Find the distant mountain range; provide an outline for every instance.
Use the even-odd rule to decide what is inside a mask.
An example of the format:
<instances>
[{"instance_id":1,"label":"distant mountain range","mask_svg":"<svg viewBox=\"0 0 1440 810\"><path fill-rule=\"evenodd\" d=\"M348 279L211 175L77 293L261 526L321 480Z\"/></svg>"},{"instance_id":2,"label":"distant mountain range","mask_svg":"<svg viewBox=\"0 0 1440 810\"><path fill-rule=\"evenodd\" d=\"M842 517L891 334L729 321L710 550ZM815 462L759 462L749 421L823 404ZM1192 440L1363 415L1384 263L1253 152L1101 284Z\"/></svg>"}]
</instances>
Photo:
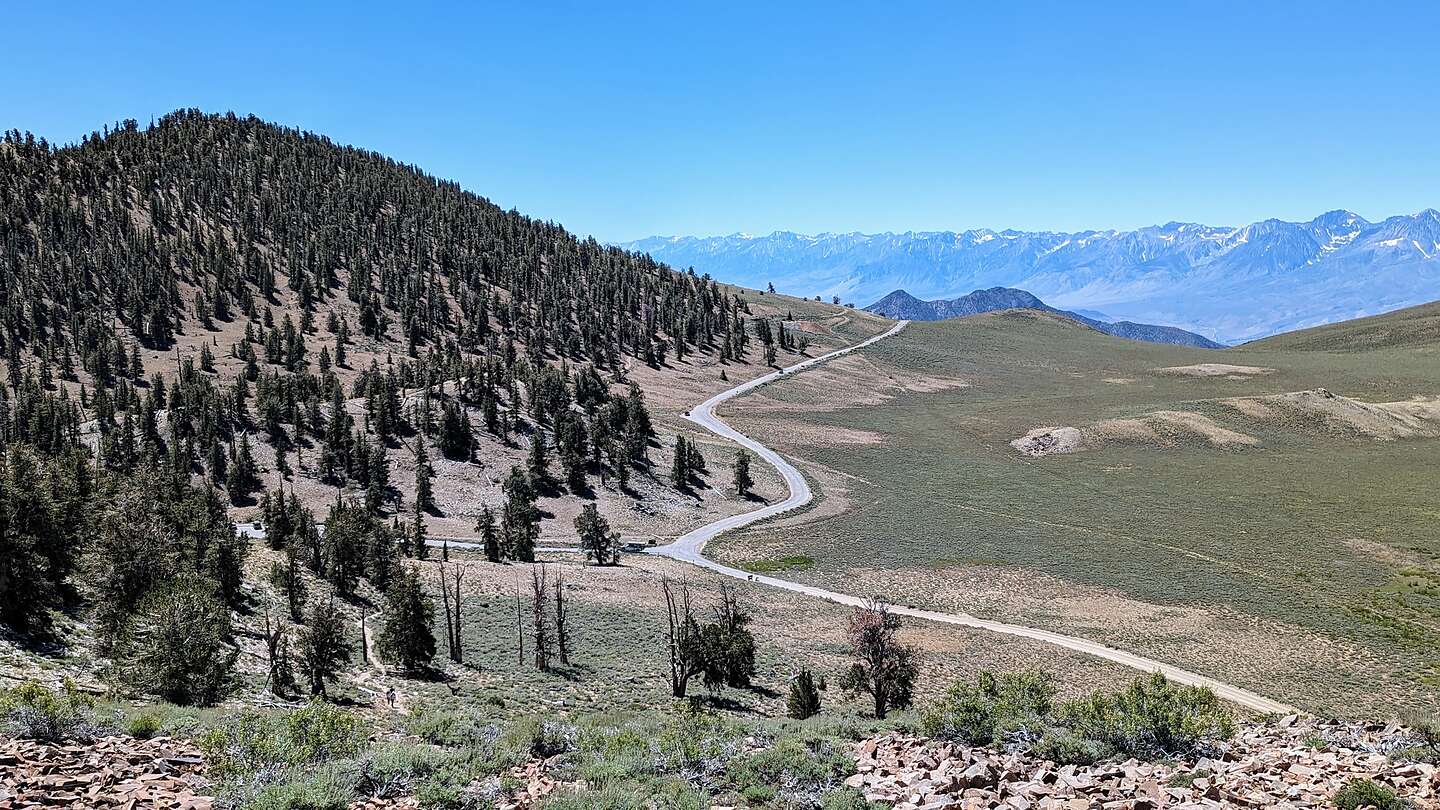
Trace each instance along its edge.
<instances>
[{"instance_id":1,"label":"distant mountain range","mask_svg":"<svg viewBox=\"0 0 1440 810\"><path fill-rule=\"evenodd\" d=\"M1074 312L1055 309L1024 290L997 287L976 291L954 299L923 301L902 290L896 290L864 309L893 319L924 320L941 320L995 311L1020 308L1041 310L1071 318L1104 333L1132 340L1218 349L1224 346L1201 335L1174 327L1127 322L1110 322Z\"/></svg>"},{"instance_id":2,"label":"distant mountain range","mask_svg":"<svg viewBox=\"0 0 1440 810\"><path fill-rule=\"evenodd\" d=\"M652 237L623 245L680 268L692 267L727 282L754 287L772 283L782 292L840 297L861 304L900 288L923 298L945 298L973 290L999 286L1025 289L1058 307L1102 311L1112 318L1178 326L1227 344L1440 299L1440 212L1431 209L1372 223L1349 211L1333 211L1306 222L1264 221L1237 228L1173 222L1131 231L1088 231L1073 233L973 230L962 232L800 235L781 231L768 236Z\"/></svg>"}]
</instances>

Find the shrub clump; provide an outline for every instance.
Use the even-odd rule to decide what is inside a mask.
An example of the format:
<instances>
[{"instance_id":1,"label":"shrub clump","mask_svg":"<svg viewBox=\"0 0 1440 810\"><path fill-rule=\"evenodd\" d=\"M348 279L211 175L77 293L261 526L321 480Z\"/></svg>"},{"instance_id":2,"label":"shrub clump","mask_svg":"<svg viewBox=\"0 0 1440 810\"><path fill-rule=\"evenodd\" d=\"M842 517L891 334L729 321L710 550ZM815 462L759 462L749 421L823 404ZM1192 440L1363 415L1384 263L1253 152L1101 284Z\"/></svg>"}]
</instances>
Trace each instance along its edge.
<instances>
[{"instance_id":1,"label":"shrub clump","mask_svg":"<svg viewBox=\"0 0 1440 810\"><path fill-rule=\"evenodd\" d=\"M1016 673L997 675L988 671L981 672L975 685L958 682L922 716L922 730L927 736L973 745L1003 745L1017 738L1027 745L1044 735L1056 688L1053 677L1044 672L1033 670Z\"/></svg>"},{"instance_id":2,"label":"shrub clump","mask_svg":"<svg viewBox=\"0 0 1440 810\"><path fill-rule=\"evenodd\" d=\"M66 678L60 691L54 691L34 681L28 681L12 689L0 691L0 723L6 731L16 736L51 742L61 742L72 739L88 740L98 735L100 728L95 716L93 699L78 690L73 682Z\"/></svg>"},{"instance_id":3,"label":"shrub clump","mask_svg":"<svg viewBox=\"0 0 1440 810\"><path fill-rule=\"evenodd\" d=\"M1087 764L1118 755L1147 759L1200 754L1212 742L1234 735L1234 719L1211 690L1174 684L1159 674L1138 678L1119 692L1099 692L1058 707L1054 705L1056 690L1053 678L1044 672L1031 671L1002 675L982 671L976 684L957 683L923 714L922 729L927 736L973 745L1004 746L1013 750L1027 750L1036 755L1063 764Z\"/></svg>"},{"instance_id":4,"label":"shrub clump","mask_svg":"<svg viewBox=\"0 0 1440 810\"><path fill-rule=\"evenodd\" d=\"M1228 738L1234 734L1234 719L1215 694L1207 688L1177 685L1157 673L1147 677L1138 678L1118 694L1098 693L1066 705L1061 713L1062 721L1082 738L1093 740L1123 755L1146 759L1197 754L1208 742Z\"/></svg>"},{"instance_id":5,"label":"shrub clump","mask_svg":"<svg viewBox=\"0 0 1440 810\"><path fill-rule=\"evenodd\" d=\"M1378 810L1407 810L1411 805L1406 801L1398 797L1394 791L1369 779L1354 778L1347 781L1334 797L1335 806L1341 810L1357 810L1363 807L1372 807Z\"/></svg>"},{"instance_id":6,"label":"shrub clump","mask_svg":"<svg viewBox=\"0 0 1440 810\"><path fill-rule=\"evenodd\" d=\"M243 776L266 768L309 764L353 756L358 753L365 738L363 721L355 714L315 700L303 708L283 713L246 712L233 717L211 729L199 742L213 773L222 777Z\"/></svg>"}]
</instances>

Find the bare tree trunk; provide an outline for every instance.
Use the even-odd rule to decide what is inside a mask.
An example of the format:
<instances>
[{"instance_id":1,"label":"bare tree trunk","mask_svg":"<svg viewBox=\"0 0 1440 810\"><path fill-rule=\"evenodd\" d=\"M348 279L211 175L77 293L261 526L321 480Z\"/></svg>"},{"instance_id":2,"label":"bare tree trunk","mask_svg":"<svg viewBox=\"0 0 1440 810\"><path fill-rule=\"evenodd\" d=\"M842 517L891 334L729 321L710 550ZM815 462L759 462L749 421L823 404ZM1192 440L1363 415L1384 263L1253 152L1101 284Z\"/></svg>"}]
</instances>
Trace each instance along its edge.
<instances>
[{"instance_id":1,"label":"bare tree trunk","mask_svg":"<svg viewBox=\"0 0 1440 810\"><path fill-rule=\"evenodd\" d=\"M667 611L667 641L670 670L669 679L673 697L685 697L689 679L694 672L693 663L690 659L690 634L694 624L688 585L683 580L677 589L672 588L670 580L664 579L661 584Z\"/></svg>"},{"instance_id":2,"label":"bare tree trunk","mask_svg":"<svg viewBox=\"0 0 1440 810\"><path fill-rule=\"evenodd\" d=\"M523 621L523 614L521 597L520 582L517 574L515 597L518 646L518 662L522 667L525 662L525 651Z\"/></svg>"},{"instance_id":3,"label":"bare tree trunk","mask_svg":"<svg viewBox=\"0 0 1440 810\"><path fill-rule=\"evenodd\" d=\"M454 592L453 639L451 650L451 658L457 664L463 662L463 647L461 641L461 592L463 567L457 564L454 568Z\"/></svg>"},{"instance_id":4,"label":"bare tree trunk","mask_svg":"<svg viewBox=\"0 0 1440 810\"><path fill-rule=\"evenodd\" d=\"M532 567L532 607L534 662L536 669L544 671L549 669L550 635L550 628L547 614L549 581L543 565Z\"/></svg>"},{"instance_id":5,"label":"bare tree trunk","mask_svg":"<svg viewBox=\"0 0 1440 810\"><path fill-rule=\"evenodd\" d=\"M437 573L442 589L442 596L445 615L446 633L446 639L449 657L453 661L457 661L456 650L456 640L452 625L451 601L448 583L445 574L445 565L443 560L437 569Z\"/></svg>"},{"instance_id":6,"label":"bare tree trunk","mask_svg":"<svg viewBox=\"0 0 1440 810\"><path fill-rule=\"evenodd\" d=\"M558 658L561 666L569 666L569 655L570 649L566 607L564 599L564 588L563 575L562 571L557 571L554 586L554 604L555 608L554 619Z\"/></svg>"}]
</instances>

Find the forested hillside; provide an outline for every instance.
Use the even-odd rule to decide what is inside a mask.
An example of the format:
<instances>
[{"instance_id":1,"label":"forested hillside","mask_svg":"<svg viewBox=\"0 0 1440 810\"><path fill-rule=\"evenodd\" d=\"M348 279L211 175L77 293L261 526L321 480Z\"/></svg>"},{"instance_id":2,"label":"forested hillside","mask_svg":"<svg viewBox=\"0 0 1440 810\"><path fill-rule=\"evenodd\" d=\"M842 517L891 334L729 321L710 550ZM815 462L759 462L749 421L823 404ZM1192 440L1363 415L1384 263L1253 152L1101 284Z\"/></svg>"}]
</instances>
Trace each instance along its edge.
<instances>
[{"instance_id":1,"label":"forested hillside","mask_svg":"<svg viewBox=\"0 0 1440 810\"><path fill-rule=\"evenodd\" d=\"M585 502L593 537L617 542L603 515L700 513L729 496L709 485L702 447L663 430L668 404L653 416L646 395L719 389L732 374L748 378L825 338L824 318L866 319L837 307L744 293L516 213L386 157L251 118L180 111L142 129L132 120L63 148L12 130L0 145L0 358L0 441L5 447L0 499L0 622L31 633L47 629L53 608L87 608L110 646L129 643L143 614L159 627L181 614L214 621L193 636L224 639L224 612L195 610L196 592L239 604L246 546L232 539L231 519L262 518L281 562L273 584L300 616L304 568L345 596L363 579L382 592L397 575L397 555L425 556L434 524L484 543L490 559L531 560L544 523L573 538ZM167 587L178 580L198 582L194 592Z\"/></svg>"}]
</instances>

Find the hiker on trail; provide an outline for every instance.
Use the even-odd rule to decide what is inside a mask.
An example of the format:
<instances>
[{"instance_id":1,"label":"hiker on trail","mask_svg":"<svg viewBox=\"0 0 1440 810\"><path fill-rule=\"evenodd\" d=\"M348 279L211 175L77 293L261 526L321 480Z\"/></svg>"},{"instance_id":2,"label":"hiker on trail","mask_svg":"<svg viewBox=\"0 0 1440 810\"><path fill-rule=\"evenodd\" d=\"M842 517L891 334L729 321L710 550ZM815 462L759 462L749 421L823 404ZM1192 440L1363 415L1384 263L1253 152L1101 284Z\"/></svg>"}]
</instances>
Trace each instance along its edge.
<instances>
[{"instance_id":1,"label":"hiker on trail","mask_svg":"<svg viewBox=\"0 0 1440 810\"><path fill-rule=\"evenodd\" d=\"M389 708L393 711L396 701L396 691L392 684L387 690L386 697Z\"/></svg>"}]
</instances>

